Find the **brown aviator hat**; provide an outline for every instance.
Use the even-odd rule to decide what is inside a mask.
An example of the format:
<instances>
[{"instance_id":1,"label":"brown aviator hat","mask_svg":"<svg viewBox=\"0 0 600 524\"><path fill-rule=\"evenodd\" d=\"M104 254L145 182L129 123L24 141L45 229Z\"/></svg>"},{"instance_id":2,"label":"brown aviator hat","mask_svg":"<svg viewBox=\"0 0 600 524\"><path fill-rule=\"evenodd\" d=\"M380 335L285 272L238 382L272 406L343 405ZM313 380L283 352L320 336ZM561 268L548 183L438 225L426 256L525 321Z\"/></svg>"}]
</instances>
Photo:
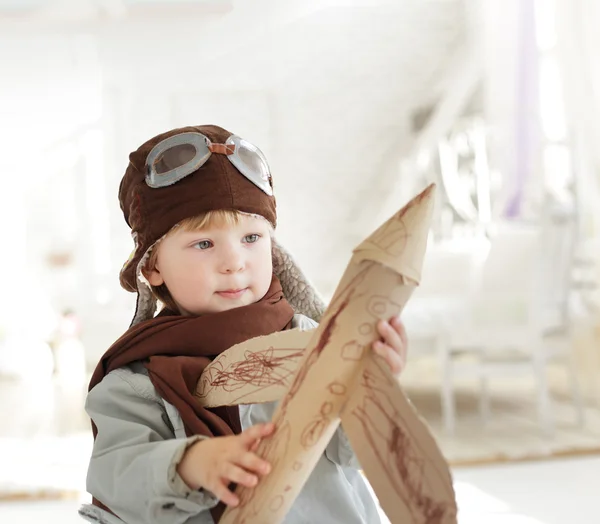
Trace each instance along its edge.
<instances>
[{"instance_id":1,"label":"brown aviator hat","mask_svg":"<svg viewBox=\"0 0 600 524\"><path fill-rule=\"evenodd\" d=\"M126 290L139 293L133 325L153 317L156 309L156 301L141 272L153 246L173 227L185 219L213 210L228 209L263 217L276 227L276 205L271 177L264 155L252 145L218 126L204 125L174 129L148 140L129 156L129 164L119 188L119 200L126 222L130 226L135 245L133 253L121 270L120 283ZM274 241L273 246L274 273L280 278L285 296L296 311L318 320L324 308L322 302L287 252Z\"/></svg>"}]
</instances>

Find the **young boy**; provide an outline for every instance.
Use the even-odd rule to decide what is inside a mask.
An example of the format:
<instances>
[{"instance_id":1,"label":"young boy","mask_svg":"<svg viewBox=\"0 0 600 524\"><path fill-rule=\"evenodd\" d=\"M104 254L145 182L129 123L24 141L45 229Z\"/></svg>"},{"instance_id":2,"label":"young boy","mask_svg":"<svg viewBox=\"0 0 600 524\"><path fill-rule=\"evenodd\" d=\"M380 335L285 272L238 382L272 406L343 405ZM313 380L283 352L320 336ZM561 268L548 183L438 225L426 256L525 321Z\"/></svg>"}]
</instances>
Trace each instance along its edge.
<instances>
[{"instance_id":1,"label":"young boy","mask_svg":"<svg viewBox=\"0 0 600 524\"><path fill-rule=\"evenodd\" d=\"M93 422L95 441L87 478L87 488L94 498L93 504L82 507L79 513L91 522L141 524L216 523L226 506L240 503L230 483L253 487L270 471L270 465L253 452L259 440L272 435L275 403L203 409L192 395L203 369L219 354L238 342L290 328L313 329L324 307L286 251L273 240L276 212L271 175L264 155L255 146L214 125L175 129L151 139L133 153L119 190L120 204L135 240L135 251L120 273L124 289L138 293L136 312L131 328L104 354L91 380L86 409ZM347 438L340 427L332 439L284 521L288 523L379 523L377 507L359 471ZM405 357L406 335L398 318L379 324L381 338L372 349L387 362L393 374L400 374ZM166 306L154 317L157 298Z\"/></svg>"}]
</instances>

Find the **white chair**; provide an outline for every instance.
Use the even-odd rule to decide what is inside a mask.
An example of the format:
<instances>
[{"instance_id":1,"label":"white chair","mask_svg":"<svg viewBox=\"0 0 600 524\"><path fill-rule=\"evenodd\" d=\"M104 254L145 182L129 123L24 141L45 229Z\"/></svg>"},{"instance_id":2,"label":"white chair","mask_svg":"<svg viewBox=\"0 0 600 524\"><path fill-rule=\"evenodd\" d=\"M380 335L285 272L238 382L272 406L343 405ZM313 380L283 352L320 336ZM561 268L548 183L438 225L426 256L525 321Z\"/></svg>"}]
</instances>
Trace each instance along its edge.
<instances>
[{"instance_id":1,"label":"white chair","mask_svg":"<svg viewBox=\"0 0 600 524\"><path fill-rule=\"evenodd\" d=\"M469 301L475 290L481 265L486 256L489 243L484 238L467 244L457 245L450 243L439 244L430 246L424 259L421 282L414 292L402 315L411 339L411 354L415 351L414 344L418 345L418 351L432 352L445 325L451 323L461 316L461 311Z\"/></svg>"},{"instance_id":2,"label":"white chair","mask_svg":"<svg viewBox=\"0 0 600 524\"><path fill-rule=\"evenodd\" d=\"M546 436L553 432L549 391L546 375L546 366L550 359L559 356L565 357L579 420L583 422L583 410L575 372L570 359L569 333L564 327L549 329L545 321L546 305L544 288L547 284L540 273L541 237L538 229L521 225L503 225L492 239L489 253L479 275L479 281L461 320L443 326L443 332L437 340L443 374L442 383L442 402L447 433L453 433L455 425L453 382L458 375L479 377L481 387L480 408L484 422L489 416L488 382L490 378L500 375L526 373L534 375L538 392L538 411L541 425ZM463 364L455 356L466 351L479 357L474 364Z\"/></svg>"},{"instance_id":3,"label":"white chair","mask_svg":"<svg viewBox=\"0 0 600 524\"><path fill-rule=\"evenodd\" d=\"M411 358L421 355L436 355L440 363L441 371L441 401L444 426L452 432L455 421L452 370L446 335L452 330L452 326L461 325L479 283L481 268L489 250L489 241L482 237L430 245L424 260L421 283L414 293L402 314L410 340L410 352Z\"/></svg>"}]
</instances>

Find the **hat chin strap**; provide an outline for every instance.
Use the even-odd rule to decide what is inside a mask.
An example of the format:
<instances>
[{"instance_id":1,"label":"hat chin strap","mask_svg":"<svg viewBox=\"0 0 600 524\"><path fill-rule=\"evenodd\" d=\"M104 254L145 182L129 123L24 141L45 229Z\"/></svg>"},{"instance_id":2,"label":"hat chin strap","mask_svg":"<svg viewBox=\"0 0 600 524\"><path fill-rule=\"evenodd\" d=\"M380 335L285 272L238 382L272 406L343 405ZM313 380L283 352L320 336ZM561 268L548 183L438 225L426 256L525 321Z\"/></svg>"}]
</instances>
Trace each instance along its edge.
<instances>
[{"instance_id":1,"label":"hat chin strap","mask_svg":"<svg viewBox=\"0 0 600 524\"><path fill-rule=\"evenodd\" d=\"M273 238L272 245L273 271L280 281L284 295L296 313L304 315L319 322L326 307L325 303L303 273L289 252ZM142 276L141 269L146 259L145 255L138 265L137 276L137 285L138 291L136 305L136 311L130 327L142 322L153 318L156 312L157 301L152 293L149 285Z\"/></svg>"}]
</instances>

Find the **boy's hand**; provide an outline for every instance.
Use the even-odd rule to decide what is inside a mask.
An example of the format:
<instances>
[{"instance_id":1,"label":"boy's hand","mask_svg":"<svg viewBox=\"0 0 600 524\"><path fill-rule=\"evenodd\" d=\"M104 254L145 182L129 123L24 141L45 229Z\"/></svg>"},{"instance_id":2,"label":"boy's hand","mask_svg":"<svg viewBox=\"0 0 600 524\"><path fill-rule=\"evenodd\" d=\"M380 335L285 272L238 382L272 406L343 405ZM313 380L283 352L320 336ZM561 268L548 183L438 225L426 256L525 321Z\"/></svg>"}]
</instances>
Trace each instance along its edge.
<instances>
[{"instance_id":1,"label":"boy's hand","mask_svg":"<svg viewBox=\"0 0 600 524\"><path fill-rule=\"evenodd\" d=\"M404 368L406 361L407 349L408 343L405 329L399 317L394 317L388 321L380 320L377 325L378 331L382 338L374 342L372 347L375 353L384 359L394 376L398 377Z\"/></svg>"},{"instance_id":2,"label":"boy's hand","mask_svg":"<svg viewBox=\"0 0 600 524\"><path fill-rule=\"evenodd\" d=\"M260 440L271 435L275 427L273 423L255 425L247 429L237 436L215 437L199 441L195 443L187 449L177 468L179 475L188 486L193 489L203 488L210 491L226 505L235 506L239 505L239 498L227 488L231 482L248 487L254 487L258 483L259 477L268 474L271 468L269 463L258 456L254 452Z\"/></svg>"}]
</instances>

